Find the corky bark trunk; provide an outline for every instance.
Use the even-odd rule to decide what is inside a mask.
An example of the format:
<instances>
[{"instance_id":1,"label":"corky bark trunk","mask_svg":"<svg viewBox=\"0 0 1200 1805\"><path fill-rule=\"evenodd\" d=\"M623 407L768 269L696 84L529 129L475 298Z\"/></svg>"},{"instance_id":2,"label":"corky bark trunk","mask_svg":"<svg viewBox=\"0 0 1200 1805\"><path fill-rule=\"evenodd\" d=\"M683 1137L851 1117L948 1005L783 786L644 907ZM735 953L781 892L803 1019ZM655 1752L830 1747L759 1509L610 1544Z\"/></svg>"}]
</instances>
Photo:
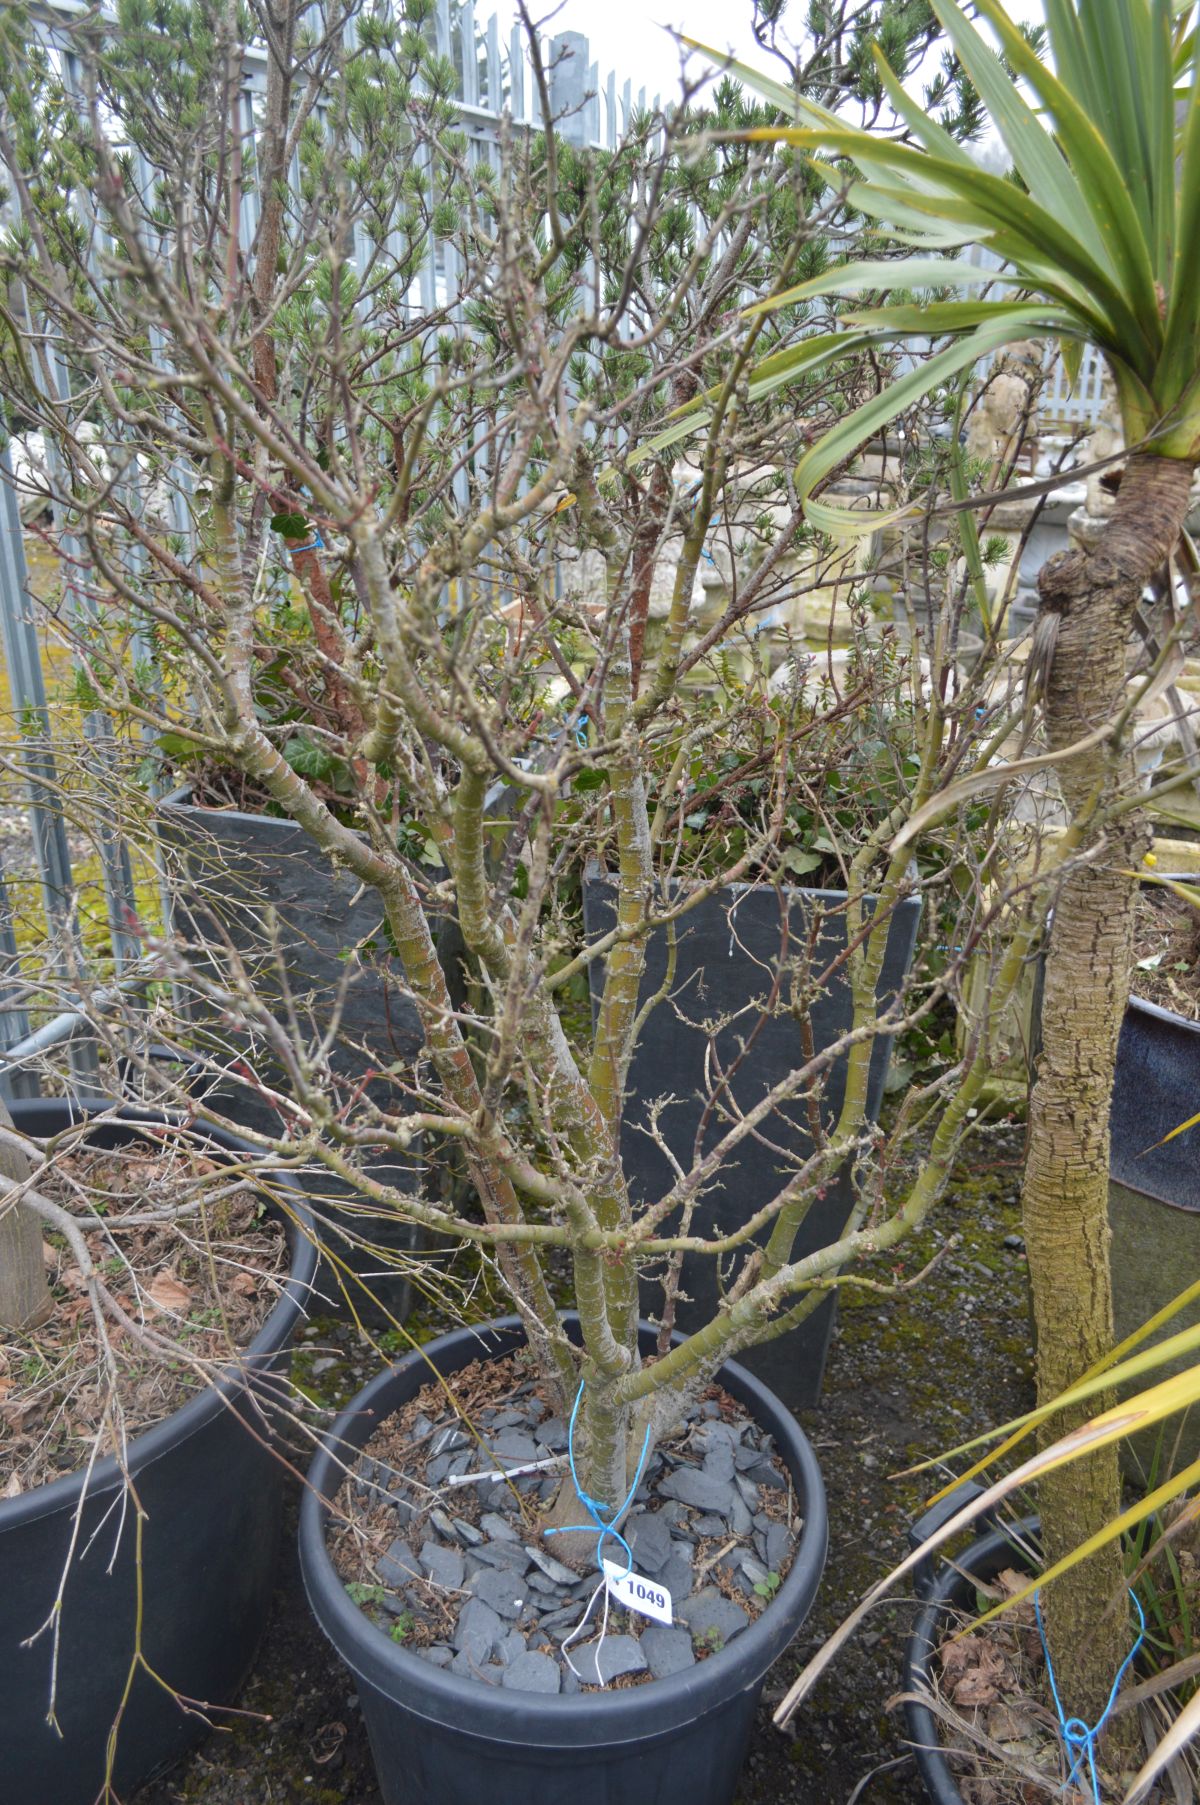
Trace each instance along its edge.
<instances>
[{"instance_id":1,"label":"corky bark trunk","mask_svg":"<svg viewBox=\"0 0 1200 1805\"><path fill-rule=\"evenodd\" d=\"M1108 1222L1109 1116L1118 1036L1129 989L1136 883L1132 875L1146 847L1145 825L1135 813L1104 825L1105 804L1134 780L1129 754L1103 744L1059 767L1064 796L1074 817L1095 812L1104 850L1066 879L1056 897L1047 959L1042 1017L1043 1045L1032 1097L1023 1205L1037 1337L1039 1400L1053 1398L1110 1348L1113 1334ZM1174 548L1186 512L1192 469L1187 463L1142 455L1128 460L1111 522L1097 547L1055 558L1041 572L1038 639L1048 647L1043 698L1047 736L1055 749L1074 744L1119 709L1126 681L1126 649L1140 592ZM1091 1723L1097 1720L1129 1643L1125 1610L1107 1611L1124 1586L1119 1545L1115 1544L1054 1582L1044 1598L1048 1637L1065 1706ZM1112 1519L1121 1507L1116 1452L1111 1449L1060 1469L1040 1482L1040 1505L1047 1558L1054 1562ZM1055 1434L1095 1413L1095 1400L1066 1422L1056 1418Z\"/></svg>"}]
</instances>

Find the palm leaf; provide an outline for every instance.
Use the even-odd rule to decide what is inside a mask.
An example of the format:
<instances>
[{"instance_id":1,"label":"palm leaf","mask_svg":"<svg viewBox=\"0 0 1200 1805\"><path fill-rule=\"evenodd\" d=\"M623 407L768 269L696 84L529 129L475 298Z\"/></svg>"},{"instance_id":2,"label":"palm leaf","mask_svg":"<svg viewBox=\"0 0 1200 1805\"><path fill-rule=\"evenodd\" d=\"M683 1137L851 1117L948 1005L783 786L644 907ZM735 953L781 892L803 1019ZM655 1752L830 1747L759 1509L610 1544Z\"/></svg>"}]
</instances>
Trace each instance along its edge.
<instances>
[{"instance_id":1,"label":"palm leaf","mask_svg":"<svg viewBox=\"0 0 1200 1805\"><path fill-rule=\"evenodd\" d=\"M1093 323L1104 332L1106 342L1144 371L1150 364L1151 347L1119 283L1063 221L1011 183L984 170L938 160L908 145L888 144L886 177L908 211L963 224L1013 265L1018 276L1029 270L1040 280L1047 269L1072 278L1092 301ZM803 127L760 127L746 133L747 138L781 141L797 146L820 146L853 159L868 176L880 153L868 135L851 129L816 131ZM886 219L891 194L881 178L862 186L874 190L876 216Z\"/></svg>"},{"instance_id":2,"label":"palm leaf","mask_svg":"<svg viewBox=\"0 0 1200 1805\"><path fill-rule=\"evenodd\" d=\"M1200 1692L1183 1708L1134 1778L1126 1795L1124 1805L1136 1805L1144 1798L1151 1784L1167 1767L1189 1742L1200 1733Z\"/></svg>"},{"instance_id":3,"label":"palm leaf","mask_svg":"<svg viewBox=\"0 0 1200 1805\"><path fill-rule=\"evenodd\" d=\"M979 0L979 9L994 28L1013 67L1025 77L1054 120L1062 144L1077 172L1079 193L1100 235L1107 263L1130 293L1143 328L1154 334L1158 329L1158 309L1154 286L1156 275L1149 248L1148 222L1139 218L1128 195L1122 173L1091 118L1063 83L1046 68L996 0Z\"/></svg>"},{"instance_id":4,"label":"palm leaf","mask_svg":"<svg viewBox=\"0 0 1200 1805\"><path fill-rule=\"evenodd\" d=\"M838 264L778 295L754 304L745 310L747 317L829 294L853 294L872 289L881 290L979 286L998 281L1011 284L1014 279L962 259L914 258L903 257L891 259L870 259Z\"/></svg>"},{"instance_id":5,"label":"palm leaf","mask_svg":"<svg viewBox=\"0 0 1200 1805\"><path fill-rule=\"evenodd\" d=\"M1034 306L1015 312L998 302L1003 311L991 324L976 325L969 335L901 377L840 422L801 458L794 475L801 500L810 497L817 484L867 439L939 383L947 381L982 358L1038 329L1045 314ZM860 536L904 517L911 510L901 509L882 514L837 509L807 499L806 513L814 525L833 536ZM972 312L981 304L967 303Z\"/></svg>"},{"instance_id":6,"label":"palm leaf","mask_svg":"<svg viewBox=\"0 0 1200 1805\"><path fill-rule=\"evenodd\" d=\"M775 1713L774 1722L782 1728L819 1677L883 1596L932 1554L1010 1496L1047 1473L1156 1423L1200 1399L1200 1364L1068 1433L996 1482L949 1519L872 1588L805 1667ZM1151 1495L1161 1505L1200 1475L1200 1460ZM1108 1541L1121 1532L1115 1518L1102 1533ZM1083 1558L1077 1550L1070 1560Z\"/></svg>"},{"instance_id":7,"label":"palm leaf","mask_svg":"<svg viewBox=\"0 0 1200 1805\"><path fill-rule=\"evenodd\" d=\"M962 66L977 89L1032 197L1045 211L1070 225L1092 258L1112 275L1108 249L1096 227L1074 174L1055 143L1023 99L1002 64L952 0L931 0L932 7Z\"/></svg>"}]
</instances>

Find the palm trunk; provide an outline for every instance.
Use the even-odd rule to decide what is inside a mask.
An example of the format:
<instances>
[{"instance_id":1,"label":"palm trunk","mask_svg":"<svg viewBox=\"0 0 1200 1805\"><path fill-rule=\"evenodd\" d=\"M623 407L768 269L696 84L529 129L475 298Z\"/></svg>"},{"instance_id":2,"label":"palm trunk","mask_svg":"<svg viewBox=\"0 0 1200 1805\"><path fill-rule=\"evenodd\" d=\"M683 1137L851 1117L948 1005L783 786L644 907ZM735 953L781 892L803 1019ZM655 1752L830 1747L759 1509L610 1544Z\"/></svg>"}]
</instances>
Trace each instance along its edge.
<instances>
[{"instance_id":1,"label":"palm trunk","mask_svg":"<svg viewBox=\"0 0 1200 1805\"><path fill-rule=\"evenodd\" d=\"M1137 866L1146 847L1145 825L1135 813L1104 826L1104 805L1133 780L1129 754L1104 745L1065 763L1059 777L1073 817L1096 811L1098 856L1067 879L1055 898L1042 1013L1043 1045L1032 1098L1023 1204L1037 1337L1039 1401L1050 1400L1111 1347L1113 1333L1108 1221L1109 1113L1118 1037L1129 988ZM1041 572L1039 629L1053 646L1043 696L1047 734L1055 749L1075 743L1116 711L1124 690L1126 649L1140 592L1174 548L1186 511L1192 468L1185 462L1135 455L1126 466L1115 512L1098 547L1052 560ZM1128 1645L1127 1614L1120 1606L1104 1615L1124 1587L1120 1548L1115 1544L1054 1582L1044 1600L1048 1635L1064 1705L1095 1723ZM1059 1469L1041 1482L1040 1499L1046 1557L1055 1561L1102 1527L1121 1507L1115 1449ZM1081 1420L1098 1408L1093 1400L1074 1420ZM1057 640L1044 629L1057 615ZM1071 1426L1058 1418L1054 1433Z\"/></svg>"}]
</instances>

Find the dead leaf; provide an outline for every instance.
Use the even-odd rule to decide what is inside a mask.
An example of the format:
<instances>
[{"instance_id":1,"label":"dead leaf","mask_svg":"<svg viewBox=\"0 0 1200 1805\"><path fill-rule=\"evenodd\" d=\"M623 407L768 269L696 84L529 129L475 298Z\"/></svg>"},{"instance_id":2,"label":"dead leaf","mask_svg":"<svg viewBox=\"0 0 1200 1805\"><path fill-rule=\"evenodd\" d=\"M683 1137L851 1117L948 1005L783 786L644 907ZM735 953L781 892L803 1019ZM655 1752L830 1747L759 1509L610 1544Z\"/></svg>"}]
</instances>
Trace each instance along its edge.
<instances>
[{"instance_id":1,"label":"dead leaf","mask_svg":"<svg viewBox=\"0 0 1200 1805\"><path fill-rule=\"evenodd\" d=\"M22 1495L22 1488L19 1476L15 1470L10 1476L8 1481L4 1488L3 1495L6 1499L12 1499Z\"/></svg>"},{"instance_id":2,"label":"dead leaf","mask_svg":"<svg viewBox=\"0 0 1200 1805\"><path fill-rule=\"evenodd\" d=\"M244 1297L252 1297L256 1295L259 1287L260 1275L247 1270L239 1270L232 1278L230 1282L230 1288L235 1292Z\"/></svg>"},{"instance_id":3,"label":"dead leaf","mask_svg":"<svg viewBox=\"0 0 1200 1805\"><path fill-rule=\"evenodd\" d=\"M192 1292L169 1272L165 1270L157 1274L147 1290L147 1298L160 1311L178 1314L184 1312L192 1301Z\"/></svg>"}]
</instances>

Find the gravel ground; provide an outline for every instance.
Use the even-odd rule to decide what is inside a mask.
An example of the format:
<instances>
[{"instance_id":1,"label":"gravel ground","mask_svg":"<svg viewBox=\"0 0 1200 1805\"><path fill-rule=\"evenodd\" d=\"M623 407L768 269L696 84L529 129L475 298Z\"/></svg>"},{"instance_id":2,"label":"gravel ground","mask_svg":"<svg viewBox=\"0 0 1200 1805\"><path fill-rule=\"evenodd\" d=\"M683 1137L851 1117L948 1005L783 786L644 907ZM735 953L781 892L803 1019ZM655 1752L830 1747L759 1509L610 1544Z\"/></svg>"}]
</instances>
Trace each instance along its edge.
<instances>
[{"instance_id":1,"label":"gravel ground","mask_svg":"<svg viewBox=\"0 0 1200 1805\"><path fill-rule=\"evenodd\" d=\"M898 1280L913 1276L951 1232L962 1239L919 1286L891 1300L862 1292L845 1298L821 1405L801 1419L822 1460L829 1499L831 1536L825 1580L817 1606L797 1641L770 1673L736 1805L905 1805L925 1798L887 1701L898 1688L907 1604L888 1607L843 1653L784 1735L771 1728L770 1711L802 1664L870 1584L905 1552L905 1525L921 1506L920 1482L896 1482L889 1476L917 1457L962 1441L975 1429L1007 1419L1032 1401L1024 1260L1017 1234L1018 1132L1000 1132L984 1141L940 1214L937 1234L906 1250ZM292 1494L282 1576L256 1669L241 1704L252 1716L209 1738L182 1768L138 1793L135 1805L382 1805L351 1680L317 1630L304 1601L295 1552L296 1492ZM333 1335L342 1357L322 1374L349 1391L369 1369L340 1328Z\"/></svg>"}]
</instances>

